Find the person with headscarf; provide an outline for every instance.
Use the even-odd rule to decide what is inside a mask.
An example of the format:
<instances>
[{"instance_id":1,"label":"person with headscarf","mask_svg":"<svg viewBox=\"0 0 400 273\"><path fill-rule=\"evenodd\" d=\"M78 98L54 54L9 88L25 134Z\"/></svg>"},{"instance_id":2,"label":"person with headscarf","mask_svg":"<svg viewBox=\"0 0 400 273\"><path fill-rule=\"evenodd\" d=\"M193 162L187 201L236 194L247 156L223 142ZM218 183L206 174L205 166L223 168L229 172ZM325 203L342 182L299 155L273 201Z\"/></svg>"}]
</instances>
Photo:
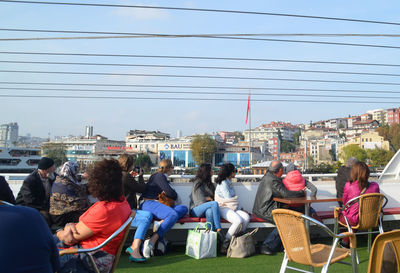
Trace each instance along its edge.
<instances>
[{"instance_id":1,"label":"person with headscarf","mask_svg":"<svg viewBox=\"0 0 400 273\"><path fill-rule=\"evenodd\" d=\"M65 225L70 222L78 222L80 217L85 211L89 205L87 190L86 186L80 183L78 176L79 164L73 161L69 161L64 163L51 189L50 204L50 213L53 224L59 227Z\"/></svg>"}]
</instances>

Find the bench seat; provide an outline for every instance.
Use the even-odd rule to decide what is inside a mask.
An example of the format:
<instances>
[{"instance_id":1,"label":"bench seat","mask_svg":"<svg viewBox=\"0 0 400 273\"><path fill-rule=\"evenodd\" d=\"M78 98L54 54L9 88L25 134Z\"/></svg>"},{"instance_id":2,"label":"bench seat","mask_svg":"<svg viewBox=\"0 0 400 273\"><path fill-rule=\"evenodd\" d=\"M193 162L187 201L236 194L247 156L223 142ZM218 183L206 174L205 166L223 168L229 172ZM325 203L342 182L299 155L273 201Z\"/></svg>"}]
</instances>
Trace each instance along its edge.
<instances>
[{"instance_id":1,"label":"bench seat","mask_svg":"<svg viewBox=\"0 0 400 273\"><path fill-rule=\"evenodd\" d=\"M196 227L199 223L204 223L206 222L206 218L202 217L192 217L188 215L187 215L182 218L178 220L176 224L171 228L174 229L192 229ZM250 214L250 222L248 226L248 228L266 227L276 227L271 223L267 222L264 220L255 216L254 214ZM222 228L229 228L231 224L227 221L226 220L221 218L221 224Z\"/></svg>"}]
</instances>

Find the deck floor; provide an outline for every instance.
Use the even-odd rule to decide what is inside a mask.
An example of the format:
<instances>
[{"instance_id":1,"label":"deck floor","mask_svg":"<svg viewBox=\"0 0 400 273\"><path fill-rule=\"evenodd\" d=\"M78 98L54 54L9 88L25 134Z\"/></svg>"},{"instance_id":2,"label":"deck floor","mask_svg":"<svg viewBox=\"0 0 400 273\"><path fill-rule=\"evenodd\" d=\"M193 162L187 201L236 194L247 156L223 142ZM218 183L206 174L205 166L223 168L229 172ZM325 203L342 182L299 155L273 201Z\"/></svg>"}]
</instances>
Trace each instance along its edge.
<instances>
[{"instance_id":1,"label":"deck floor","mask_svg":"<svg viewBox=\"0 0 400 273\"><path fill-rule=\"evenodd\" d=\"M283 257L283 253L272 256L257 254L251 257L241 259L227 258L224 256L219 256L216 258L197 260L187 256L184 254L185 250L185 246L172 246L169 250L168 255L164 256L153 257L145 263L141 264L134 263L130 263L127 254L122 254L116 273L139 272L174 272L172 273L187 272L193 273L198 272L227 272L231 273L238 272L242 273L253 272L279 272ZM360 261L359 272L367 272L369 255L366 245L366 239L362 236L357 236L359 246L358 249ZM339 273L351 272L351 267L343 264L334 264L330 267L329 272L341 272ZM327 244L331 243L331 241L325 241ZM345 260L350 262L350 257ZM316 269L316 272L320 272L320 269Z\"/></svg>"}]
</instances>

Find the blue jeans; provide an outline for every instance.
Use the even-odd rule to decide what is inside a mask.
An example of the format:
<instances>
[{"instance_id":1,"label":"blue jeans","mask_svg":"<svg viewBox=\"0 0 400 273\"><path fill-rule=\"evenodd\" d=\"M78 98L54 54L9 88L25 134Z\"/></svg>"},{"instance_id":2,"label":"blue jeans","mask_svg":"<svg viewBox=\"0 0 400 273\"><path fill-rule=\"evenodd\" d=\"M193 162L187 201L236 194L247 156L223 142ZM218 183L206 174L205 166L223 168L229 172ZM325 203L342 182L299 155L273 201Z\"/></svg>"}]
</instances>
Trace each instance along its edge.
<instances>
[{"instance_id":1,"label":"blue jeans","mask_svg":"<svg viewBox=\"0 0 400 273\"><path fill-rule=\"evenodd\" d=\"M131 223L131 227L136 227L136 233L135 231L134 239L139 239L144 240L146 232L152 222L153 216L151 212L140 210L136 210L136 214L135 217Z\"/></svg>"},{"instance_id":2,"label":"blue jeans","mask_svg":"<svg viewBox=\"0 0 400 273\"><path fill-rule=\"evenodd\" d=\"M156 219L165 220L161 224L157 232L160 238L163 238L164 234L176 223L178 219L182 218L188 212L188 208L183 205L177 205L172 208L154 200L146 200L141 206L142 210L151 212Z\"/></svg>"},{"instance_id":3,"label":"blue jeans","mask_svg":"<svg viewBox=\"0 0 400 273\"><path fill-rule=\"evenodd\" d=\"M274 228L272 231L263 242L262 244L263 244L267 245L270 250L274 252L279 252L282 247L282 242L277 228Z\"/></svg>"},{"instance_id":4,"label":"blue jeans","mask_svg":"<svg viewBox=\"0 0 400 273\"><path fill-rule=\"evenodd\" d=\"M194 217L200 217L204 215L205 214L207 221L211 223L212 225L212 230L214 231L218 229L221 229L220 218L220 213L218 203L215 201L210 201L202 204L193 208L190 212L190 215Z\"/></svg>"}]
</instances>

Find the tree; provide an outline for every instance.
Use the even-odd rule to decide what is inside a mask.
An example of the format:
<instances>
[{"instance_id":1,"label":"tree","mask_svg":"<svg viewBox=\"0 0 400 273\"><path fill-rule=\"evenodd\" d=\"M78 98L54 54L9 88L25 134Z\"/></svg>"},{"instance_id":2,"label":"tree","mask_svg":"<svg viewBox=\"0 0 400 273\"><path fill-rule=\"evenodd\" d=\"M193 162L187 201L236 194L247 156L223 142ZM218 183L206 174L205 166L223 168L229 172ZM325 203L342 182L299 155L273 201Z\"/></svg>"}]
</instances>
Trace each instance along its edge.
<instances>
[{"instance_id":1,"label":"tree","mask_svg":"<svg viewBox=\"0 0 400 273\"><path fill-rule=\"evenodd\" d=\"M385 140L389 141L392 146L395 150L396 152L399 148L400 150L400 124L394 124L390 125L382 125L374 130L379 133L380 136L384 137Z\"/></svg>"},{"instance_id":2,"label":"tree","mask_svg":"<svg viewBox=\"0 0 400 273\"><path fill-rule=\"evenodd\" d=\"M380 167L386 165L390 160L393 157L394 153L393 151L388 151L380 148L376 148L376 149L367 150L367 154L370 161L371 166L374 167Z\"/></svg>"},{"instance_id":3,"label":"tree","mask_svg":"<svg viewBox=\"0 0 400 273\"><path fill-rule=\"evenodd\" d=\"M149 155L145 154L138 154L135 160L135 166L141 167L142 168L146 171L150 171L151 168L153 164Z\"/></svg>"},{"instance_id":4,"label":"tree","mask_svg":"<svg viewBox=\"0 0 400 273\"><path fill-rule=\"evenodd\" d=\"M64 144L62 143L46 143L41 146L42 156L48 157L53 159L56 167L60 166L61 165L68 160L66 156L66 148Z\"/></svg>"},{"instance_id":5,"label":"tree","mask_svg":"<svg viewBox=\"0 0 400 273\"><path fill-rule=\"evenodd\" d=\"M235 140L235 142L243 141L245 138L242 132L238 131L234 131L233 133Z\"/></svg>"},{"instance_id":6,"label":"tree","mask_svg":"<svg viewBox=\"0 0 400 273\"><path fill-rule=\"evenodd\" d=\"M365 161L367 157L367 153L364 149L360 148L357 144L351 144L344 147L343 147L341 152L340 153L340 159L341 157L344 161L345 162L349 159L347 158L353 157L357 158L360 161Z\"/></svg>"},{"instance_id":7,"label":"tree","mask_svg":"<svg viewBox=\"0 0 400 273\"><path fill-rule=\"evenodd\" d=\"M300 144L300 140L301 132L299 131L293 134L293 144L297 146Z\"/></svg>"},{"instance_id":8,"label":"tree","mask_svg":"<svg viewBox=\"0 0 400 273\"><path fill-rule=\"evenodd\" d=\"M285 140L284 139L281 143L280 148L281 152L282 152L286 153L295 151L296 147L297 146L293 143L289 141Z\"/></svg>"},{"instance_id":9,"label":"tree","mask_svg":"<svg viewBox=\"0 0 400 273\"><path fill-rule=\"evenodd\" d=\"M199 165L204 162L212 163L212 159L217 147L217 143L210 135L204 134L206 135L195 135L192 140L191 145L191 149L194 161Z\"/></svg>"}]
</instances>

